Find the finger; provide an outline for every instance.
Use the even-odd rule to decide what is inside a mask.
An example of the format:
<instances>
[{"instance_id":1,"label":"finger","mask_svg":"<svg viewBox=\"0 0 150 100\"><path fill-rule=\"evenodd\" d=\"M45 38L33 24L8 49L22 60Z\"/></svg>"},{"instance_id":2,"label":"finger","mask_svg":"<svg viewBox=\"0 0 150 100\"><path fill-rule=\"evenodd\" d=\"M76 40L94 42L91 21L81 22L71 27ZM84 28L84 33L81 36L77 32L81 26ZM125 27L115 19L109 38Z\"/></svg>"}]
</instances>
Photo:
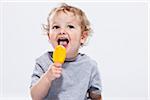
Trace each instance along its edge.
<instances>
[{"instance_id":1,"label":"finger","mask_svg":"<svg viewBox=\"0 0 150 100\"><path fill-rule=\"evenodd\" d=\"M60 67L54 67L53 70L56 71L61 71L64 70Z\"/></svg>"},{"instance_id":2,"label":"finger","mask_svg":"<svg viewBox=\"0 0 150 100\"><path fill-rule=\"evenodd\" d=\"M54 66L57 67L62 67L62 64L60 63L54 63Z\"/></svg>"},{"instance_id":3,"label":"finger","mask_svg":"<svg viewBox=\"0 0 150 100\"><path fill-rule=\"evenodd\" d=\"M62 71L56 71L55 74L62 74Z\"/></svg>"},{"instance_id":4,"label":"finger","mask_svg":"<svg viewBox=\"0 0 150 100\"><path fill-rule=\"evenodd\" d=\"M53 70L53 72L62 72L63 69L60 67L61 68L54 67Z\"/></svg>"},{"instance_id":5,"label":"finger","mask_svg":"<svg viewBox=\"0 0 150 100\"><path fill-rule=\"evenodd\" d=\"M61 68L56 68L57 71L61 71L64 70L60 67Z\"/></svg>"},{"instance_id":6,"label":"finger","mask_svg":"<svg viewBox=\"0 0 150 100\"><path fill-rule=\"evenodd\" d=\"M55 76L56 78L60 78L61 76L61 74L56 74Z\"/></svg>"}]
</instances>

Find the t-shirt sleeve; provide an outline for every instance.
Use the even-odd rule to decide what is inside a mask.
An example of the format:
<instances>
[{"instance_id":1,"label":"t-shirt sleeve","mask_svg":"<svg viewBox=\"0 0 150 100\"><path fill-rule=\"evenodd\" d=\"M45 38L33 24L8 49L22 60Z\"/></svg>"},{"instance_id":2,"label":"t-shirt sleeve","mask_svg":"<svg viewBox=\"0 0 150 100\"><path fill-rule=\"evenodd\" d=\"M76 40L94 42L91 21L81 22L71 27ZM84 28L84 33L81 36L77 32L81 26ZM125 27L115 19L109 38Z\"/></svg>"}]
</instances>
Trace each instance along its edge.
<instances>
[{"instance_id":1,"label":"t-shirt sleeve","mask_svg":"<svg viewBox=\"0 0 150 100\"><path fill-rule=\"evenodd\" d=\"M40 78L43 73L45 73L45 72L41 65L37 62L36 63L31 77L31 83L30 87L32 87L32 85L36 83Z\"/></svg>"},{"instance_id":2,"label":"t-shirt sleeve","mask_svg":"<svg viewBox=\"0 0 150 100\"><path fill-rule=\"evenodd\" d=\"M50 54L51 53L47 52L46 53L42 55L35 60L35 64L31 77L31 82L30 87L32 87L32 85L36 83L44 73L48 70L49 66L53 63L52 59L50 58Z\"/></svg>"},{"instance_id":3,"label":"t-shirt sleeve","mask_svg":"<svg viewBox=\"0 0 150 100\"><path fill-rule=\"evenodd\" d=\"M92 69L90 81L88 92L92 92L91 91L99 95L101 95L102 89L102 84L99 70L97 66L97 64L98 63L94 62L94 67Z\"/></svg>"}]
</instances>

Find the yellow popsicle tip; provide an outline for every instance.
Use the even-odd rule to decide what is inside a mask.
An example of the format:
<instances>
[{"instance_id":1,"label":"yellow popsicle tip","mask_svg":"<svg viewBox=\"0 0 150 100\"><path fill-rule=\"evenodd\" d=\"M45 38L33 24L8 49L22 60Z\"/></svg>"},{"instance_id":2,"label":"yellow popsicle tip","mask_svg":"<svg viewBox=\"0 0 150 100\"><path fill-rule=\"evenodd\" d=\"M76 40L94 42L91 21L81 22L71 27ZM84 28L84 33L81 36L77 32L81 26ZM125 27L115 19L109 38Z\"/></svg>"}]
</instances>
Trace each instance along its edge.
<instances>
[{"instance_id":1,"label":"yellow popsicle tip","mask_svg":"<svg viewBox=\"0 0 150 100\"><path fill-rule=\"evenodd\" d=\"M64 46L60 45L56 46L56 47L53 53L53 59L54 63L59 63L63 64L65 60L66 56L66 48Z\"/></svg>"}]
</instances>

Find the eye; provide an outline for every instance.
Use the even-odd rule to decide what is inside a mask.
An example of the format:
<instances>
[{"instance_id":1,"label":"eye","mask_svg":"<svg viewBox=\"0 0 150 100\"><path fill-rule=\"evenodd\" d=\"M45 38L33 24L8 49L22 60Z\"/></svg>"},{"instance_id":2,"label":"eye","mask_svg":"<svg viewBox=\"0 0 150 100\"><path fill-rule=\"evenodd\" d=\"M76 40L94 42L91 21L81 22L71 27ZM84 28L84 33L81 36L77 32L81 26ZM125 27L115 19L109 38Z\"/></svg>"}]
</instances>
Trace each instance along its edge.
<instances>
[{"instance_id":1,"label":"eye","mask_svg":"<svg viewBox=\"0 0 150 100\"><path fill-rule=\"evenodd\" d=\"M60 27L56 25L52 27L52 29L56 29L60 28Z\"/></svg>"},{"instance_id":2,"label":"eye","mask_svg":"<svg viewBox=\"0 0 150 100\"><path fill-rule=\"evenodd\" d=\"M75 28L73 25L68 25L68 26L70 29Z\"/></svg>"}]
</instances>

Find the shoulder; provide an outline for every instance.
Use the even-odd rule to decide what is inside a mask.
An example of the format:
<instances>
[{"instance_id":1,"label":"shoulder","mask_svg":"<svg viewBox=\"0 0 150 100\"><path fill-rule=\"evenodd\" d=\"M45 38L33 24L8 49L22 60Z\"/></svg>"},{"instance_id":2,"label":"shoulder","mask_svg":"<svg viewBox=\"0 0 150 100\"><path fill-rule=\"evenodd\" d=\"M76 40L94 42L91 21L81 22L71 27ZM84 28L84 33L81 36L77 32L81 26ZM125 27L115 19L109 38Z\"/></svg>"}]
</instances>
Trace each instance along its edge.
<instances>
[{"instance_id":1,"label":"shoulder","mask_svg":"<svg viewBox=\"0 0 150 100\"><path fill-rule=\"evenodd\" d=\"M87 54L83 54L79 53L81 59L86 62L91 64L92 65L96 65L97 63L95 60L88 55Z\"/></svg>"},{"instance_id":2,"label":"shoulder","mask_svg":"<svg viewBox=\"0 0 150 100\"><path fill-rule=\"evenodd\" d=\"M53 61L52 60L51 56L52 52L47 52L43 54L36 59L36 63L40 64L41 66L45 66L49 64L51 64L49 63Z\"/></svg>"},{"instance_id":3,"label":"shoulder","mask_svg":"<svg viewBox=\"0 0 150 100\"><path fill-rule=\"evenodd\" d=\"M89 56L86 54L79 53L78 60L80 60L80 61L85 63L87 65L93 68L95 68L97 66L97 62Z\"/></svg>"}]
</instances>

